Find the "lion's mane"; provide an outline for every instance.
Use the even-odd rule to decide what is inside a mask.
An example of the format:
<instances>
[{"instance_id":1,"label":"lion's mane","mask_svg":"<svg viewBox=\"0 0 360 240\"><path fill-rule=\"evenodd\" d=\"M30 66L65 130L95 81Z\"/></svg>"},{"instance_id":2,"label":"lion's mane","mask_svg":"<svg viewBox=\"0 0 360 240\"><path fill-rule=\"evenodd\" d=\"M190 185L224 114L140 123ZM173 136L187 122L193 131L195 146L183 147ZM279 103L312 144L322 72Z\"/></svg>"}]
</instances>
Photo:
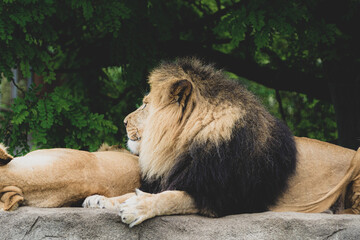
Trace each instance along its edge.
<instances>
[{"instance_id":1,"label":"lion's mane","mask_svg":"<svg viewBox=\"0 0 360 240\"><path fill-rule=\"evenodd\" d=\"M287 127L280 121L269 114L253 95L238 83L228 79L223 72L192 58L186 58L171 62L165 62L150 73L149 80L151 90L147 98L149 108L140 148L140 164L143 176L141 190L156 193L167 190L180 190L185 191L192 196L201 213L210 216L222 216L230 214L265 211L273 205L286 188L288 179L294 172L296 165L296 149L293 136Z\"/></svg>"}]
</instances>

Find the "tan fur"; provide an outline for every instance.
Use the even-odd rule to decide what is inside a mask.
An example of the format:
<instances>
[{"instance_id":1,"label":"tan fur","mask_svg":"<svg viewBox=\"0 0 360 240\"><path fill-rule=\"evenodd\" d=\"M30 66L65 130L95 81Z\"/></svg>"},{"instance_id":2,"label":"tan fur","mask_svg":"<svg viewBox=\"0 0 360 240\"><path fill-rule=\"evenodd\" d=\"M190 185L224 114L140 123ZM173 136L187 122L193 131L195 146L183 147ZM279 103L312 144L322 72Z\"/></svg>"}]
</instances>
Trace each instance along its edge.
<instances>
[{"instance_id":1,"label":"tan fur","mask_svg":"<svg viewBox=\"0 0 360 240\"><path fill-rule=\"evenodd\" d=\"M353 213L360 213L360 149L356 151L316 140L307 138L295 138L298 151L298 164L296 172L290 180L288 189L278 202L271 210L276 211L316 212L322 212L328 209L339 199L341 204L347 208L344 212ZM336 209L335 212L342 212L343 209Z\"/></svg>"},{"instance_id":2,"label":"tan fur","mask_svg":"<svg viewBox=\"0 0 360 240\"><path fill-rule=\"evenodd\" d=\"M46 149L34 151L22 157L16 157L6 165L0 167L0 209L7 210L14 210L21 203L24 205L40 207L52 207L69 206L93 194L100 194L109 197L118 196L132 191L140 185L140 180L138 162L138 158L127 151L110 151L89 153L91 152L68 149ZM7 156L5 148L1 148L0 152L3 156Z\"/></svg>"},{"instance_id":3,"label":"tan fur","mask_svg":"<svg viewBox=\"0 0 360 240\"><path fill-rule=\"evenodd\" d=\"M191 214L198 213L198 210L195 206L193 199L186 193L182 191L165 191L158 194L151 194L147 193L137 190L136 195L130 198L122 204L120 206L120 214L123 222L128 224L132 227L146 220L155 216L165 215L182 214Z\"/></svg>"},{"instance_id":4,"label":"tan fur","mask_svg":"<svg viewBox=\"0 0 360 240\"><path fill-rule=\"evenodd\" d=\"M14 186L8 186L0 190L0 197L1 195L0 202L0 209L7 211L14 210L22 203L24 199L22 190Z\"/></svg>"}]
</instances>

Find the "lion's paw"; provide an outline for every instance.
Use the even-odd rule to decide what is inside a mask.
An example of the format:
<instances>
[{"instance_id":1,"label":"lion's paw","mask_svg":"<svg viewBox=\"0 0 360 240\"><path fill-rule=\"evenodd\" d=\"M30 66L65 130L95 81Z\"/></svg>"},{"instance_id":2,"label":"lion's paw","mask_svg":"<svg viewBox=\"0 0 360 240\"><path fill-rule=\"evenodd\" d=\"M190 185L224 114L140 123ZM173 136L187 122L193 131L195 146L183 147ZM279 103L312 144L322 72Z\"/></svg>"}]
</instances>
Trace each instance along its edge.
<instances>
[{"instance_id":1,"label":"lion's paw","mask_svg":"<svg viewBox=\"0 0 360 240\"><path fill-rule=\"evenodd\" d=\"M108 201L106 197L101 195L94 195L87 197L84 201L82 205L85 208L99 208L101 209L110 208L106 206L109 205Z\"/></svg>"},{"instance_id":2,"label":"lion's paw","mask_svg":"<svg viewBox=\"0 0 360 240\"><path fill-rule=\"evenodd\" d=\"M136 189L136 195L130 198L120 205L120 209L119 216L120 216L123 223L127 224L131 227L132 227L141 223L146 220L155 216L153 206L153 201L152 194L146 193Z\"/></svg>"}]
</instances>

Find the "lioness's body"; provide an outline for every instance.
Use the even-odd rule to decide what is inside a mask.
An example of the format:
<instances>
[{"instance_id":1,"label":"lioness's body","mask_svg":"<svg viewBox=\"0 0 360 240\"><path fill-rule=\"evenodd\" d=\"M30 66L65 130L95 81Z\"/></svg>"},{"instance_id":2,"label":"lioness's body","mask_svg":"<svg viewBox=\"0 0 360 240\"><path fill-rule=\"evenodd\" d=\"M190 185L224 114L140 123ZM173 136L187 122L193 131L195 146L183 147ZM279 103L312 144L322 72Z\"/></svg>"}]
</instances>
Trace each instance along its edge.
<instances>
[{"instance_id":1,"label":"lioness's body","mask_svg":"<svg viewBox=\"0 0 360 240\"><path fill-rule=\"evenodd\" d=\"M333 210L337 213L360 213L360 208L359 204L360 198L360 150L356 151L324 142L312 139L295 137L296 145L298 152L298 162L295 174L290 178L288 187L284 194L279 199L276 204L269 209L273 211L289 211L315 213L319 213L328 210L336 203L339 206L335 206Z\"/></svg>"},{"instance_id":2,"label":"lioness's body","mask_svg":"<svg viewBox=\"0 0 360 240\"><path fill-rule=\"evenodd\" d=\"M107 196L118 196L132 191L140 185L139 171L137 157L126 151L107 151L90 153L90 152L68 149L59 149L35 150L22 157L13 158L8 164L0 166L0 209L9 210L16 208L18 202L28 206L45 207L52 207L69 206L80 201L93 194L101 194Z\"/></svg>"},{"instance_id":3,"label":"lioness's body","mask_svg":"<svg viewBox=\"0 0 360 240\"><path fill-rule=\"evenodd\" d=\"M17 206L16 200L22 201L24 205L39 207L53 207L68 206L90 195L99 194L109 197L115 197L110 199L95 197L100 201L89 203L88 207L105 207L111 209L118 209L119 204L135 194L127 194L122 197L116 197L140 187L139 176L138 157L127 152L101 152L91 153L68 149L51 149L34 151L25 156L13 159L8 165L0 166L0 191L6 189L0 196L0 209L9 210L14 210ZM312 139L295 137L296 144L298 151L298 162L296 172L290 180L288 189L275 205L269 210L278 211L289 211L319 213L328 209L340 198L341 207L347 207L347 213L359 213L360 177L360 152ZM5 202L9 204L4 208Z\"/></svg>"}]
</instances>

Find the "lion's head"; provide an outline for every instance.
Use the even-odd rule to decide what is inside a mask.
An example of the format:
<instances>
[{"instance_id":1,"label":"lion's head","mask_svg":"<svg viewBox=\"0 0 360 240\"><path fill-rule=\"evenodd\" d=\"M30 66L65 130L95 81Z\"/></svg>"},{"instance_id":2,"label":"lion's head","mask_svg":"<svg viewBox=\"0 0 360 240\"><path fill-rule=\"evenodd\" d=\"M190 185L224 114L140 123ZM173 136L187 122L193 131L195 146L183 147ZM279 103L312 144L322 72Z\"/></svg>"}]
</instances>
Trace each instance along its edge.
<instances>
[{"instance_id":1,"label":"lion's head","mask_svg":"<svg viewBox=\"0 0 360 240\"><path fill-rule=\"evenodd\" d=\"M130 114L124 119L124 123L126 128L128 138L128 142L127 144L130 151L134 154L139 155L140 144L142 138L142 134L144 130L144 125L148 116L148 112L149 108L147 108L147 103L146 96L143 100L143 104L136 110Z\"/></svg>"},{"instance_id":2,"label":"lion's head","mask_svg":"<svg viewBox=\"0 0 360 240\"><path fill-rule=\"evenodd\" d=\"M139 153L140 147L143 169L146 174L159 176L168 173L174 163L171 159L176 159L177 155L195 142L216 142L229 139L233 128L237 119L245 114L245 108L241 107L241 102L233 101L237 94L242 94L236 92L235 83L230 81L224 82L228 85L212 87L217 84L217 79L222 79L224 74L220 71L213 71L212 66L203 66L200 61L193 59L181 59L178 64L164 63L149 75L150 93L143 100L143 105L124 119L129 139L128 146L133 153ZM197 72L193 72L192 66L181 65L182 61L189 62L199 68Z\"/></svg>"},{"instance_id":3,"label":"lion's head","mask_svg":"<svg viewBox=\"0 0 360 240\"><path fill-rule=\"evenodd\" d=\"M126 117L125 121L129 139L128 145L131 151L139 154L139 160L143 178L149 182L156 182L156 191L171 189L182 189L188 192L203 191L198 189L190 189L197 175L205 174L201 180L206 181L210 184L230 184L229 181L243 181L240 185L252 178L256 181L261 182L260 178L269 171L271 175L274 167L273 161L280 161L288 169L274 178L286 178L293 171L295 164L291 159L277 160L280 150L287 154L290 150L289 158L295 158L295 149L291 135L287 129L268 113L251 93L237 83L228 79L222 71L216 69L211 65L206 65L196 59L185 58L172 62L165 62L151 72L149 77L150 93L144 97L143 104L140 108ZM274 154L271 147L275 147ZM286 130L281 134L282 128Z\"/></svg>"}]
</instances>

